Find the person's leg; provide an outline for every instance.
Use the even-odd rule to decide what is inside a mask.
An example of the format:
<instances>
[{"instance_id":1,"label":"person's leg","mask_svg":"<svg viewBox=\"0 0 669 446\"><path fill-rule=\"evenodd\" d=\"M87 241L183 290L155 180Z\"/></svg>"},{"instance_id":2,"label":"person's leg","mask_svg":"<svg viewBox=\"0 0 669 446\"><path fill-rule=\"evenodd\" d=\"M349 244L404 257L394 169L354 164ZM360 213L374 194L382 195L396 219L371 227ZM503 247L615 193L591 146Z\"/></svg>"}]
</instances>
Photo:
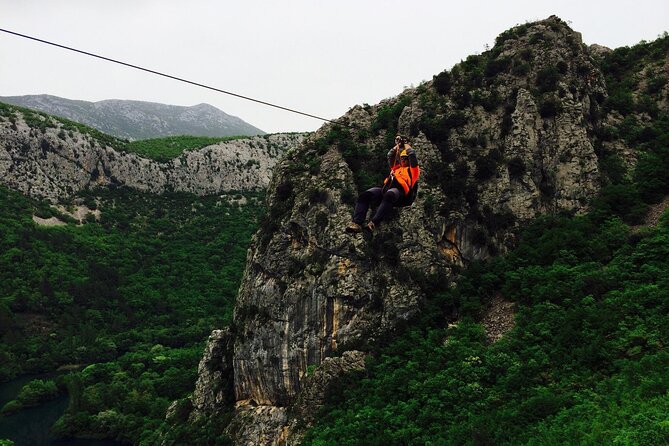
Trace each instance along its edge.
<instances>
[{"instance_id":1,"label":"person's leg","mask_svg":"<svg viewBox=\"0 0 669 446\"><path fill-rule=\"evenodd\" d=\"M353 218L353 222L358 224L362 224L366 217L367 212L371 204L378 203L381 199L383 192L381 187L374 187L366 191L359 195L355 208Z\"/></svg>"},{"instance_id":2,"label":"person's leg","mask_svg":"<svg viewBox=\"0 0 669 446\"><path fill-rule=\"evenodd\" d=\"M374 226L378 226L402 195L402 193L396 188L391 188L383 194L383 197L380 204L371 220Z\"/></svg>"}]
</instances>

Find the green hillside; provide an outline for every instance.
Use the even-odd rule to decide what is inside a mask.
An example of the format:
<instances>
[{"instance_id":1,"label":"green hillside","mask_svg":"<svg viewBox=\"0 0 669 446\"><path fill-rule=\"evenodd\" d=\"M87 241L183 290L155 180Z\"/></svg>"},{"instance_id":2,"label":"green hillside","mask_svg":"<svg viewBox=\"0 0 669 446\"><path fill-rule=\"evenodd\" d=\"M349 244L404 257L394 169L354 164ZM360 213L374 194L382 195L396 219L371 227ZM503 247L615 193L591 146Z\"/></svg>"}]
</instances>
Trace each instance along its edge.
<instances>
[{"instance_id":1,"label":"green hillside","mask_svg":"<svg viewBox=\"0 0 669 446\"><path fill-rule=\"evenodd\" d=\"M437 279L425 278L425 285L432 293L422 316L396 337L376 347L365 373L349 377L338 385L303 444L316 446L335 445L603 445L669 445L669 353L665 350L669 340L669 214L666 210L657 227L631 227L644 222L650 206L669 195L669 115L665 107L667 76L663 65L669 52L669 38L665 36L655 41L613 51L600 60L610 93L601 112L613 118L597 130L597 148L605 183L589 214L584 217L554 216L538 220L523 232L518 246L509 254L468 268L454 289L444 289ZM516 303L516 326L500 342L489 344L480 320L495 295ZM635 167L629 170L624 161L606 149L606 142L622 139L639 153ZM457 324L451 315L459 314Z\"/></svg>"},{"instance_id":2,"label":"green hillside","mask_svg":"<svg viewBox=\"0 0 669 446\"><path fill-rule=\"evenodd\" d=\"M229 323L246 256L246 250L262 209L262 196L257 194L232 194L210 197L197 197L185 194L148 195L123 189L96 191L83 202L102 211L100 222L90 216L85 224L48 227L37 226L31 219L34 212L44 217L55 214L44 205L2 188L0 195L0 355L0 378L4 380L22 374L50 371L67 364L94 364L66 380L71 399L70 411L56 428L63 434L93 434L135 442L154 431L164 419L167 407L173 400L186 396L194 387L198 362L206 339L212 329L223 327ZM240 199L249 201L244 205L236 204Z\"/></svg>"}]
</instances>

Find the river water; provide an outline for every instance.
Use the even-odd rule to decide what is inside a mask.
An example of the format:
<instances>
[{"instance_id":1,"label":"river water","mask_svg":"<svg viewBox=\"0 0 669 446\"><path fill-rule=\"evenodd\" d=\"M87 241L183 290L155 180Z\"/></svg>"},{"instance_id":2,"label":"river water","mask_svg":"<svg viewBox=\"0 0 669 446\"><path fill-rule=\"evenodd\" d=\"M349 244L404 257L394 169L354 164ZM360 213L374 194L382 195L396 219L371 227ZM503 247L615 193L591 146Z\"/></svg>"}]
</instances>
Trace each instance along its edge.
<instances>
[{"instance_id":1,"label":"river water","mask_svg":"<svg viewBox=\"0 0 669 446\"><path fill-rule=\"evenodd\" d=\"M66 409L69 401L68 397L61 397L36 407L25 409L10 416L0 417L0 439L9 439L15 442L15 446L121 446L118 442L103 440L91 440L75 439L55 440L50 433L50 428ZM54 378L56 374L38 375L26 376L4 383L0 383L0 408L9 401L16 397L23 385L34 379Z\"/></svg>"}]
</instances>

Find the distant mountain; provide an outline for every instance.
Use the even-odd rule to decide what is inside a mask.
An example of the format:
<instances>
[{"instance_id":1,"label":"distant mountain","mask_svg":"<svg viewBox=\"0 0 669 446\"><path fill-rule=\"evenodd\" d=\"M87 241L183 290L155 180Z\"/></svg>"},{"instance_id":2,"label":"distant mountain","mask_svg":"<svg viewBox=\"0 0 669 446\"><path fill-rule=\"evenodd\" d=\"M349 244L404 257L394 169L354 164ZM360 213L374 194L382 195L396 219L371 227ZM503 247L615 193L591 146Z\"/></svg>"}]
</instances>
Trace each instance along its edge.
<instances>
[{"instance_id":1,"label":"distant mountain","mask_svg":"<svg viewBox=\"0 0 669 446\"><path fill-rule=\"evenodd\" d=\"M155 138L176 135L217 136L263 135L263 131L234 116L229 115L206 103L188 107L149 102L113 99L94 102L67 99L49 95L27 95L0 97L0 101L43 112L85 124L111 135L132 140Z\"/></svg>"}]
</instances>

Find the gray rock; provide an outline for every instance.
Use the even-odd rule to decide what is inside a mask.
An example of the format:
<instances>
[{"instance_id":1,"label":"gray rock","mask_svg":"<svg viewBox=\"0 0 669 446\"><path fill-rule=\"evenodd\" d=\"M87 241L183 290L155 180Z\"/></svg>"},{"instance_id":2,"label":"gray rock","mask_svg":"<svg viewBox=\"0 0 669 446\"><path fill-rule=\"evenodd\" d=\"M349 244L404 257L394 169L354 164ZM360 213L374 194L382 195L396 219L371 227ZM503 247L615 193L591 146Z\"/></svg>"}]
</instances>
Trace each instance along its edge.
<instances>
[{"instance_id":1,"label":"gray rock","mask_svg":"<svg viewBox=\"0 0 669 446\"><path fill-rule=\"evenodd\" d=\"M192 417L196 417L203 413L215 413L234 402L232 398L232 371L231 367L232 351L232 336L229 329L224 330L214 330L208 339L206 349L198 367L198 377L191 401L194 409Z\"/></svg>"},{"instance_id":2,"label":"gray rock","mask_svg":"<svg viewBox=\"0 0 669 446\"><path fill-rule=\"evenodd\" d=\"M283 152L289 148L299 145L303 138L304 134L283 134L267 135L223 142L183 153L179 157L163 163L141 157L135 154L120 151L91 136L74 131L63 131L63 124L53 119L40 117L45 123L43 130L29 126L22 112L18 112L10 117L0 117L0 183L35 198L43 198L54 202L72 197L79 191L96 186L125 186L152 193L163 193L167 191L189 192L200 195L214 194L226 191L245 190L260 190L266 188L270 180L271 170Z\"/></svg>"},{"instance_id":3,"label":"gray rock","mask_svg":"<svg viewBox=\"0 0 669 446\"><path fill-rule=\"evenodd\" d=\"M315 420L315 416L318 410L323 407L327 394L339 390L335 388L340 379L353 372L363 371L365 368L365 361L366 353L358 351L348 351L343 353L341 357L329 357L324 359L320 366L316 367L312 373L304 376L301 392L291 408L295 419L301 425L308 425ZM297 422L293 429L293 434L297 429Z\"/></svg>"}]
</instances>

